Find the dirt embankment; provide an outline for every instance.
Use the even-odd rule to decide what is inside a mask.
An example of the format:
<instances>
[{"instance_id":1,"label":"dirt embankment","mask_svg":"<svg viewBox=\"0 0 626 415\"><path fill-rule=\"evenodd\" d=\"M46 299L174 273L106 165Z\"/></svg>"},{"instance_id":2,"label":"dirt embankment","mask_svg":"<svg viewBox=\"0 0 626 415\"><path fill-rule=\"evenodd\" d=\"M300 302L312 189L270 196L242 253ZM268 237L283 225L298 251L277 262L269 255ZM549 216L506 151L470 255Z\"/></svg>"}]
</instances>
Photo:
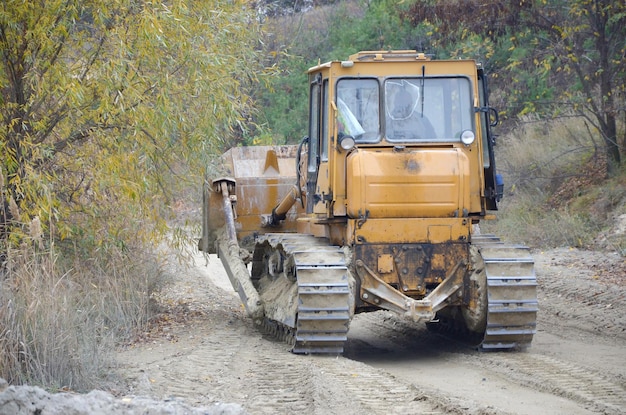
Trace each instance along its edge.
<instances>
[{"instance_id":1,"label":"dirt embankment","mask_svg":"<svg viewBox=\"0 0 626 415\"><path fill-rule=\"evenodd\" d=\"M144 339L119 352L119 371L127 380L123 398L96 391L86 395L48 394L40 390L25 392L26 402L19 413L7 398L8 389L0 385L0 413L57 414L63 413L248 414L451 414L626 414L626 259L615 254L564 249L543 252L534 252L539 288L538 331L530 348L523 351L500 353L480 352L385 312L357 315L353 321L343 356L302 356L290 354L285 345L261 334L247 317L218 260L213 256L206 266L201 256L192 269L173 268L176 277L161 299L167 311ZM53 408L63 408L64 412L54 412Z\"/></svg>"}]
</instances>

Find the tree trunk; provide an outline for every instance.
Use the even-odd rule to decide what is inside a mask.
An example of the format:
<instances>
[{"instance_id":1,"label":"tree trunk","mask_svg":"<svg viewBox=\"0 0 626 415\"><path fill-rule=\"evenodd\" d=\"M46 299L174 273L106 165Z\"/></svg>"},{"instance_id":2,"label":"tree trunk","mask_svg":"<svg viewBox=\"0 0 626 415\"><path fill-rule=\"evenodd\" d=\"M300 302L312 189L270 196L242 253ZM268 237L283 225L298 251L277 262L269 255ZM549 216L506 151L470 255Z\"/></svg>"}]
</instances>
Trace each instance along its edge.
<instances>
[{"instance_id":1,"label":"tree trunk","mask_svg":"<svg viewBox=\"0 0 626 415\"><path fill-rule=\"evenodd\" d=\"M608 165L609 173L615 172L617 167L620 165L621 161L620 149L619 149L615 116L611 114L607 114L606 119L605 128L603 128L602 134L606 145L608 160Z\"/></svg>"},{"instance_id":2,"label":"tree trunk","mask_svg":"<svg viewBox=\"0 0 626 415\"><path fill-rule=\"evenodd\" d=\"M621 108L617 110L622 112L624 117L623 121L624 131L622 136L621 147L622 152L626 157L626 108Z\"/></svg>"},{"instance_id":3,"label":"tree trunk","mask_svg":"<svg viewBox=\"0 0 626 415\"><path fill-rule=\"evenodd\" d=\"M595 43L596 43L596 48L599 53L599 65L601 70L599 75L600 93L600 112L597 116L600 122L601 130L607 148L608 164L609 173L614 172L621 162L619 146L618 144L616 116L617 114L613 92L612 72L610 62L610 45L605 33L608 25L608 14L603 10L592 8L595 13L590 13L589 17L591 25L597 32Z\"/></svg>"}]
</instances>

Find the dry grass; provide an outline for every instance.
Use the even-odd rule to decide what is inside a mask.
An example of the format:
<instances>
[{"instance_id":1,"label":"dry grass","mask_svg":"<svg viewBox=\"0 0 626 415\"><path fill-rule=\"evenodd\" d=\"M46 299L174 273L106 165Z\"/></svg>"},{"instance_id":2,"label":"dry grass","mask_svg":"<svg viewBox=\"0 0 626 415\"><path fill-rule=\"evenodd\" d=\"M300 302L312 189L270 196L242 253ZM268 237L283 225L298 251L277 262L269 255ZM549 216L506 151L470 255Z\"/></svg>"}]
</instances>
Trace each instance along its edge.
<instances>
[{"instance_id":1,"label":"dry grass","mask_svg":"<svg viewBox=\"0 0 626 415\"><path fill-rule=\"evenodd\" d=\"M500 138L497 146L498 167L505 179L505 193L496 222L481 225L483 231L495 233L509 241L522 242L535 247L571 246L586 248L613 249L626 255L626 238L623 233L614 232L615 218L626 213L626 169L622 169L621 174L608 178L606 171L606 161L603 145L583 118L565 118L558 120L543 121L526 117L512 132Z\"/></svg>"},{"instance_id":2,"label":"dry grass","mask_svg":"<svg viewBox=\"0 0 626 415\"><path fill-rule=\"evenodd\" d=\"M68 221L76 226L76 233L63 240L54 236L55 223L41 223L39 216L28 220L12 199L4 200L6 192L0 191L0 376L13 384L27 384L38 385L50 390L66 389L79 391L114 386L114 352L117 346L143 331L154 314L154 295L166 281L165 262L168 258L153 245L159 244L158 235L150 231L158 225L146 220L131 206L124 210L121 205L100 206L100 215L95 218L78 212ZM4 190L2 176L0 172L0 190ZM184 235L177 238L184 243ZM49 211L47 217L55 217Z\"/></svg>"},{"instance_id":3,"label":"dry grass","mask_svg":"<svg viewBox=\"0 0 626 415\"><path fill-rule=\"evenodd\" d=\"M561 183L571 177L584 174L579 168L585 161L594 154L601 151L601 146L593 141L588 129L583 120L576 118L566 118L546 121L525 116L511 132L499 139L497 148L498 168L505 178L508 192L514 193L521 188L548 193L555 191Z\"/></svg>"},{"instance_id":4,"label":"dry grass","mask_svg":"<svg viewBox=\"0 0 626 415\"><path fill-rule=\"evenodd\" d=\"M161 274L155 262L149 258L134 257L113 248L89 260L74 260L72 267L59 265L60 252L54 249L42 250L35 244L24 243L20 248L8 249L5 268L0 275L0 375L13 384L37 384L53 390L57 389L85 390L96 387L105 387L111 379L112 352L118 342L146 324L150 315L150 300L152 292L157 288Z\"/></svg>"}]
</instances>

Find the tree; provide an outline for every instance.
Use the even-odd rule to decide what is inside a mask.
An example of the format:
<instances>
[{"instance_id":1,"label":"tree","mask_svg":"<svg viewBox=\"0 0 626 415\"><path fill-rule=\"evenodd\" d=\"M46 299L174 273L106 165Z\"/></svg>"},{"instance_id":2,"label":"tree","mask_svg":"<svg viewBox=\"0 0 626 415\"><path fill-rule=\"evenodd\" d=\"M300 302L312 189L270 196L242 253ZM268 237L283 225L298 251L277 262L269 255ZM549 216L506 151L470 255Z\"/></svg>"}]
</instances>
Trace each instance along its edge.
<instances>
[{"instance_id":1,"label":"tree","mask_svg":"<svg viewBox=\"0 0 626 415\"><path fill-rule=\"evenodd\" d=\"M284 13L276 13L267 19L268 42L263 43L268 55L274 57L272 64L276 64L282 72L280 77L274 78L270 89L259 89L259 99L262 103L261 115L272 130L274 141L297 143L306 133L308 113L308 85L305 71L319 62L325 62L333 59L342 60L361 50L400 49L416 48L423 52L426 37L423 31L414 29L400 19L407 6L392 0L374 0L370 1L354 0L347 1L317 0L309 3L313 8L304 12L292 13L293 7L285 7L286 2L260 1L265 4L280 4ZM291 1L292 6L305 3Z\"/></svg>"},{"instance_id":2,"label":"tree","mask_svg":"<svg viewBox=\"0 0 626 415\"><path fill-rule=\"evenodd\" d=\"M621 164L621 159L617 134L617 120L620 109L616 100L626 92L626 3L607 0L584 0L566 1L554 0L549 2L543 1L526 2L522 16L530 28L534 27L546 35L554 56L554 63L548 63L552 58L544 56L538 64L546 69L573 75L576 82L573 88L563 92L565 97L571 102L585 110L583 114L592 114L594 124L601 133L606 146L610 167ZM622 142L626 146L626 131ZM621 111L626 111L621 102Z\"/></svg>"},{"instance_id":3,"label":"tree","mask_svg":"<svg viewBox=\"0 0 626 415\"><path fill-rule=\"evenodd\" d=\"M256 17L243 0L178 1L155 2L138 0L4 0L0 6L0 119L1 198L4 206L14 206L12 215L3 209L4 238L20 236L18 230L37 217L43 224L55 221L55 230L60 237L88 234L97 241L109 237L122 241L128 235L128 222L143 220L147 234L157 224L163 225L159 215L160 202L173 183L172 174L179 165L192 165L191 171L198 171L206 157L227 145L231 131L244 129L253 107L249 91L264 73L256 48L261 33Z\"/></svg>"},{"instance_id":4,"label":"tree","mask_svg":"<svg viewBox=\"0 0 626 415\"><path fill-rule=\"evenodd\" d=\"M415 25L427 23L431 26L434 39L456 51L481 50L481 46L488 45L485 57L491 71L499 71L508 84L498 83L494 84L509 91L510 101L522 103L516 110L522 112L537 111L540 104L557 112L568 106L591 120L603 138L611 166L620 164L621 160L617 134L617 118L620 111L626 111L623 104L626 91L626 3L607 0L527 0L505 1L450 0L439 2L419 0L412 5L407 16ZM463 47L463 43L469 39L473 47ZM626 149L626 131L622 139L622 147Z\"/></svg>"}]
</instances>

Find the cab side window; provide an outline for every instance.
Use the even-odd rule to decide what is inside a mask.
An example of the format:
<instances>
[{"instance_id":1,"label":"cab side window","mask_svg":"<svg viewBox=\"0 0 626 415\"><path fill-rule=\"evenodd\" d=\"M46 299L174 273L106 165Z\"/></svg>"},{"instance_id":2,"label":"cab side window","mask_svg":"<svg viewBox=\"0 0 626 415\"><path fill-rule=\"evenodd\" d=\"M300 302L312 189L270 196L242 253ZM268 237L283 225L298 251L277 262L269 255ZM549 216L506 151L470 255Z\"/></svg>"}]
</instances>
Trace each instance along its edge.
<instances>
[{"instance_id":1,"label":"cab side window","mask_svg":"<svg viewBox=\"0 0 626 415\"><path fill-rule=\"evenodd\" d=\"M337 123L338 133L353 136L357 143L367 143L378 142L380 137L379 85L377 79L364 79L342 78L337 82L337 98L336 102L338 113Z\"/></svg>"}]
</instances>

